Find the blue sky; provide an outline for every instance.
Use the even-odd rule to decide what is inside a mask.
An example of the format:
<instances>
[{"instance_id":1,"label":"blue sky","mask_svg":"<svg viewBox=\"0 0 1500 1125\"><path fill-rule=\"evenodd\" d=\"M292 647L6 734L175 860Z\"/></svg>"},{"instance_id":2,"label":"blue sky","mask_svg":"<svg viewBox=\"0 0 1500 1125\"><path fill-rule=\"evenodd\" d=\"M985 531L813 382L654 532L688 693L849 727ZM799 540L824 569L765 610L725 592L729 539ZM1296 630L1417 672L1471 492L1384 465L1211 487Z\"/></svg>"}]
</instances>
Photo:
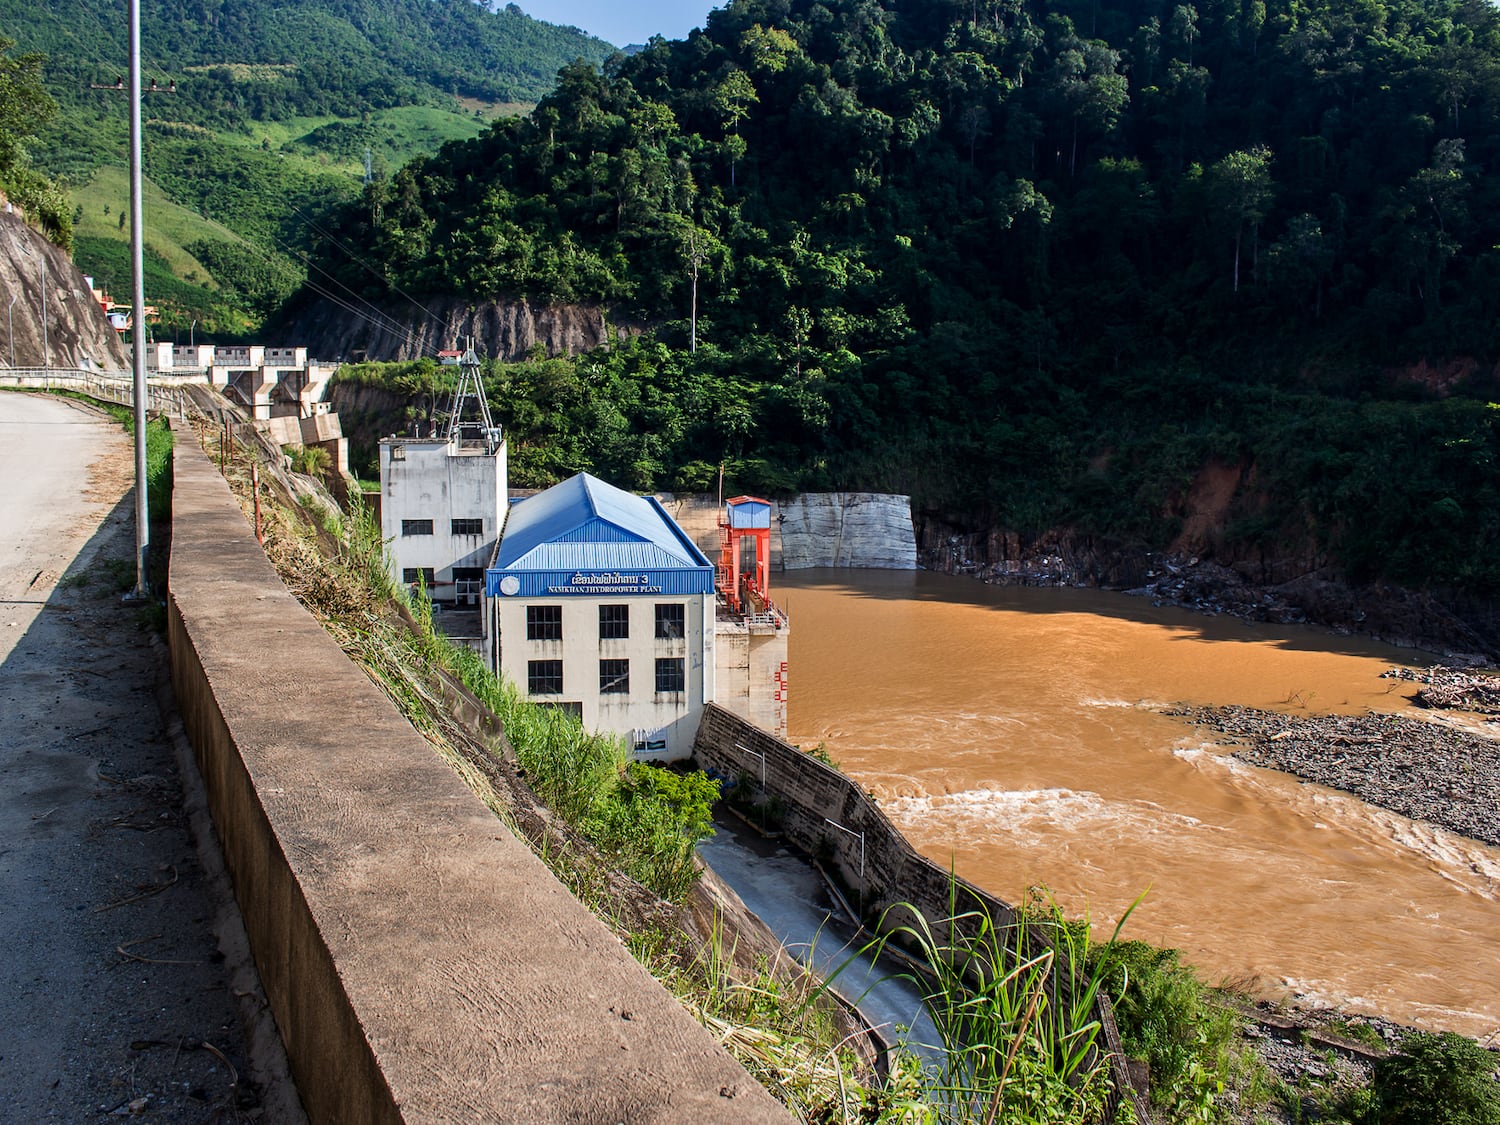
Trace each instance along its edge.
<instances>
[{"instance_id":1,"label":"blue sky","mask_svg":"<svg viewBox=\"0 0 1500 1125\"><path fill-rule=\"evenodd\" d=\"M703 26L710 10L724 2L711 0L569 0L517 0L518 6L530 16L550 23L575 26L619 47L646 42L652 35L660 34L669 39L683 39L693 28Z\"/></svg>"}]
</instances>

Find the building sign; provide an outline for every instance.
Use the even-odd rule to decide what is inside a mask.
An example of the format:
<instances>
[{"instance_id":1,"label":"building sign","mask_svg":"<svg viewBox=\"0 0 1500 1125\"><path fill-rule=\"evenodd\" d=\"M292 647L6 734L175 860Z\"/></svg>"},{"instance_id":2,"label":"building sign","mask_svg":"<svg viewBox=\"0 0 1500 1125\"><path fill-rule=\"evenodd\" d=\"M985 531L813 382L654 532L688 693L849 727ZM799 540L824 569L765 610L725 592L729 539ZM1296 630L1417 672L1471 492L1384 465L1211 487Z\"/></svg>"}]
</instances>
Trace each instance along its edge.
<instances>
[{"instance_id":1,"label":"building sign","mask_svg":"<svg viewBox=\"0 0 1500 1125\"><path fill-rule=\"evenodd\" d=\"M544 571L503 571L497 568L486 571L486 585L488 596L536 598L541 597L576 596L610 597L639 595L677 596L713 593L713 571L711 567L623 571L608 570Z\"/></svg>"},{"instance_id":2,"label":"building sign","mask_svg":"<svg viewBox=\"0 0 1500 1125\"><path fill-rule=\"evenodd\" d=\"M608 572L600 573L575 572L566 584L547 585L546 589L548 594L652 594L661 593L661 586L653 583L653 576L648 574Z\"/></svg>"}]
</instances>

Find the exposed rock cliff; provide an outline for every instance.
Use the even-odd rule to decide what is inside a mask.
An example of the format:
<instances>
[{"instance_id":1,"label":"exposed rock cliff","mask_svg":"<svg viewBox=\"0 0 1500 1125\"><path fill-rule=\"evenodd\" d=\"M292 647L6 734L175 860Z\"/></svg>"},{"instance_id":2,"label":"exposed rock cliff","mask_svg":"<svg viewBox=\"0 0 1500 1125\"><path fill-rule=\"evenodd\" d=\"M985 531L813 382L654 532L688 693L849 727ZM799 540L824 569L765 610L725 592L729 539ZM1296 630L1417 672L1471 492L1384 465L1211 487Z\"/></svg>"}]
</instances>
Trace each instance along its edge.
<instances>
[{"instance_id":1,"label":"exposed rock cliff","mask_svg":"<svg viewBox=\"0 0 1500 1125\"><path fill-rule=\"evenodd\" d=\"M0 202L0 303L6 306L3 328L12 335L0 341L0 364L21 367L89 368L122 372L129 366L125 351L99 305L93 299L85 279L65 253L25 224L18 212L7 212Z\"/></svg>"},{"instance_id":2,"label":"exposed rock cliff","mask_svg":"<svg viewBox=\"0 0 1500 1125\"><path fill-rule=\"evenodd\" d=\"M475 301L452 297L432 297L421 303L412 300L388 301L374 307L361 302L352 312L323 299L297 309L276 328L277 337L308 346L312 354L324 359L410 360L455 347L460 337L473 336L479 352L509 361L523 359L538 345L549 355L571 354L590 349L638 329L613 323L604 307L583 305L535 305L524 298Z\"/></svg>"}]
</instances>

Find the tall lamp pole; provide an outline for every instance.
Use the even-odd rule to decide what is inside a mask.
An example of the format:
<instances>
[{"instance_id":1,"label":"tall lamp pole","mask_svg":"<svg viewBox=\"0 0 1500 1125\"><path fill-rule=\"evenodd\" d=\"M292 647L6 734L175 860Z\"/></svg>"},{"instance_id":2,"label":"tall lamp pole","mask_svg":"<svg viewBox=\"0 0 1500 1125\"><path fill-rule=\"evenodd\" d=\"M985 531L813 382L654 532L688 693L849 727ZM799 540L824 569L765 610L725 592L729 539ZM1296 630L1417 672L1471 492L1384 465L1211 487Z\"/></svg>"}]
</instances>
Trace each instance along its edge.
<instances>
[{"instance_id":1,"label":"tall lamp pole","mask_svg":"<svg viewBox=\"0 0 1500 1125\"><path fill-rule=\"evenodd\" d=\"M150 540L147 499L147 464L146 451L147 395L146 368L141 329L145 322L143 251L142 158L142 100L140 54L140 0L129 0L130 166L131 241L133 286L132 314L133 318L134 432L136 492L136 585L132 596L142 600L149 596L146 572L146 558Z\"/></svg>"},{"instance_id":2,"label":"tall lamp pole","mask_svg":"<svg viewBox=\"0 0 1500 1125\"><path fill-rule=\"evenodd\" d=\"M8 314L8 334L10 353L10 367L15 368L15 357L13 327L13 308L20 294L14 294L10 300L7 312Z\"/></svg>"}]
</instances>

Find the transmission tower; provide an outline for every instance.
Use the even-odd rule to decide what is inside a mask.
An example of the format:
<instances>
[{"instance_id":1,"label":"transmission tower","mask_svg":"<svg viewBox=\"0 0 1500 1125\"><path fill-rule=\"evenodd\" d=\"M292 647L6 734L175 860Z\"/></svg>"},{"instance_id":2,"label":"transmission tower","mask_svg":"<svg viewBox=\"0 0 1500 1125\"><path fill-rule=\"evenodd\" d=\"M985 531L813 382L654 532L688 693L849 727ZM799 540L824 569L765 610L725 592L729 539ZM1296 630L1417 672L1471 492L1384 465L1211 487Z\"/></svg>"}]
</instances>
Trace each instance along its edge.
<instances>
[{"instance_id":1,"label":"transmission tower","mask_svg":"<svg viewBox=\"0 0 1500 1125\"><path fill-rule=\"evenodd\" d=\"M449 406L447 438L450 444L464 445L464 434L470 432L469 445L483 445L486 454L492 454L499 448L502 438L502 429L493 423L481 379L481 362L473 347L473 337L468 337L465 351L459 362L460 374ZM464 413L471 401L477 406L477 418L465 420Z\"/></svg>"}]
</instances>

